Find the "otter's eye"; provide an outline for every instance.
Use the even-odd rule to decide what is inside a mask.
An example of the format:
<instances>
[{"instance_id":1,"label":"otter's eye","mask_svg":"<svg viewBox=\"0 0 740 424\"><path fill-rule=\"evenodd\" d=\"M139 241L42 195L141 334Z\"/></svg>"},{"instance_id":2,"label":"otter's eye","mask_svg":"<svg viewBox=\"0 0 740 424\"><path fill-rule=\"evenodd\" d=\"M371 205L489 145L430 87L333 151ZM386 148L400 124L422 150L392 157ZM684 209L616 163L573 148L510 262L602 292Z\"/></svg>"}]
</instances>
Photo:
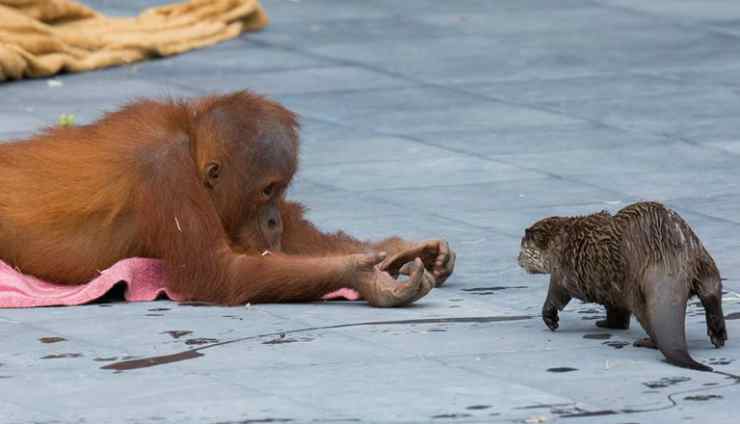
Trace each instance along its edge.
<instances>
[{"instance_id":1,"label":"otter's eye","mask_svg":"<svg viewBox=\"0 0 740 424\"><path fill-rule=\"evenodd\" d=\"M275 185L271 184L269 185L263 189L262 194L267 197L272 197L272 195L274 191L274 186Z\"/></svg>"}]
</instances>

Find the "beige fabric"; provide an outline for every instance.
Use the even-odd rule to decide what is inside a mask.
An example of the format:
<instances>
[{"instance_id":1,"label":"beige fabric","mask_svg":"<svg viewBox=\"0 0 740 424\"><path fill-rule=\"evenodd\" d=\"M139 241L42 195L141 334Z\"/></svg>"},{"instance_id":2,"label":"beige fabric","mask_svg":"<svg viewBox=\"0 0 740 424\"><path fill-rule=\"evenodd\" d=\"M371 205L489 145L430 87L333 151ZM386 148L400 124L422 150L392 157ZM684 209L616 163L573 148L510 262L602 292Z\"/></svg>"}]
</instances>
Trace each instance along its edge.
<instances>
[{"instance_id":1,"label":"beige fabric","mask_svg":"<svg viewBox=\"0 0 740 424\"><path fill-rule=\"evenodd\" d=\"M268 19L258 0L193 0L144 10L138 17L107 17L71 0L0 0L0 80L50 76L62 71L78 72L139 61L151 56L167 56L210 45L235 37L245 31L259 30L268 24Z\"/></svg>"}]
</instances>

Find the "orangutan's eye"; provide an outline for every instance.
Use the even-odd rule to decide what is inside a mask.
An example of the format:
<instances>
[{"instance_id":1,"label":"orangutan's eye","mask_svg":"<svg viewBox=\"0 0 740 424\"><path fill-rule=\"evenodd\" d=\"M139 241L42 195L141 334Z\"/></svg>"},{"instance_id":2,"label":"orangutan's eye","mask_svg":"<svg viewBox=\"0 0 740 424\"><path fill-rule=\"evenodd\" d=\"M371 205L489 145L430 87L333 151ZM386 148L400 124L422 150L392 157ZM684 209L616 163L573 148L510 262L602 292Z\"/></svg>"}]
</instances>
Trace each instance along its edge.
<instances>
[{"instance_id":1,"label":"orangutan's eye","mask_svg":"<svg viewBox=\"0 0 740 424\"><path fill-rule=\"evenodd\" d=\"M272 197L274 190L274 186L275 185L271 184L269 185L263 189L262 193L267 197Z\"/></svg>"}]
</instances>

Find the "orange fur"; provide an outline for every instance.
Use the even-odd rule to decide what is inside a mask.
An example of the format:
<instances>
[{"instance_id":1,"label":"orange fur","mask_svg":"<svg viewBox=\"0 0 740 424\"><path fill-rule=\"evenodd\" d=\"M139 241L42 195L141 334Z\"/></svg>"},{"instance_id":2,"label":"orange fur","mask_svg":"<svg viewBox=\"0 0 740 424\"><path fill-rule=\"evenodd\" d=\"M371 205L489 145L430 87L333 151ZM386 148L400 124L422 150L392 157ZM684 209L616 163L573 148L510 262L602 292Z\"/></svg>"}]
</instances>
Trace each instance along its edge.
<instances>
[{"instance_id":1,"label":"orange fur","mask_svg":"<svg viewBox=\"0 0 740 424\"><path fill-rule=\"evenodd\" d=\"M347 254L377 250L396 252L412 245L395 237L376 244L361 242L343 233L323 234L304 218L302 206L280 198L277 203L284 224L282 236L283 252L267 256L258 255L266 248L256 229L259 211L268 206L260 191L268 184L284 193L296 170L298 153L296 116L278 104L246 92L232 94L202 98L187 102L142 100L130 104L90 125L70 128L51 128L31 138L0 145L0 258L24 272L51 281L69 284L84 283L120 259L137 256L161 258L167 266L170 288L193 300L227 304L258 302L315 300L327 292L351 285L354 270ZM205 183L205 167L214 162L220 164L217 186L212 189Z\"/></svg>"}]
</instances>

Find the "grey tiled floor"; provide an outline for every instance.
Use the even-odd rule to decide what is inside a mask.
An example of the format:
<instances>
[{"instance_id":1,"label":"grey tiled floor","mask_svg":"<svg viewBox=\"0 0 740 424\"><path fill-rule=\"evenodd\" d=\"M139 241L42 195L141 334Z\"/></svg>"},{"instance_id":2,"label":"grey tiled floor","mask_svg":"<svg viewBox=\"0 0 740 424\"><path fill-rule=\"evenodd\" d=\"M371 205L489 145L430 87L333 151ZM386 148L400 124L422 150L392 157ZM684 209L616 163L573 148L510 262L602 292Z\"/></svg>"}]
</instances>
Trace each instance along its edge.
<instances>
[{"instance_id":1,"label":"grey tiled floor","mask_svg":"<svg viewBox=\"0 0 740 424\"><path fill-rule=\"evenodd\" d=\"M410 308L384 310L346 303L221 308L181 306L168 302L0 311L0 423L108 423L417 422L737 423L740 386L721 375L688 371L665 364L658 353L625 345L644 334L635 321L630 331L602 331L593 325L602 308L573 302L561 315L561 329L549 333L538 316L547 279L524 275L513 261L524 226L543 216L617 209L637 199L660 200L677 209L702 237L726 278L725 313L738 317L740 303L740 1L537 0L466 1L380 0L263 0L272 23L265 31L176 57L96 72L56 77L62 86L50 86L45 79L0 84L0 138L9 139L54 123L60 114L73 113L82 124L137 96L187 96L247 88L273 97L301 114L303 129L302 168L290 195L311 207L310 217L327 231L342 228L364 239L395 234L413 238L447 237L458 252L458 268L449 283ZM690 306L687 329L691 354L721 371L740 374L740 320L727 320L730 341L722 350L714 350L706 337L701 310ZM233 342L204 349L201 357L119 373L100 367L125 357L142 358L184 352L201 338ZM155 1L96 1L88 2L105 11L128 14ZM532 318L392 324L385 321L472 317L523 317ZM45 345L41 337L63 337L64 341ZM368 322L379 324L326 328L338 325ZM178 339L165 332L192 331ZM572 372L554 373L551 368L574 368Z\"/></svg>"}]
</instances>

